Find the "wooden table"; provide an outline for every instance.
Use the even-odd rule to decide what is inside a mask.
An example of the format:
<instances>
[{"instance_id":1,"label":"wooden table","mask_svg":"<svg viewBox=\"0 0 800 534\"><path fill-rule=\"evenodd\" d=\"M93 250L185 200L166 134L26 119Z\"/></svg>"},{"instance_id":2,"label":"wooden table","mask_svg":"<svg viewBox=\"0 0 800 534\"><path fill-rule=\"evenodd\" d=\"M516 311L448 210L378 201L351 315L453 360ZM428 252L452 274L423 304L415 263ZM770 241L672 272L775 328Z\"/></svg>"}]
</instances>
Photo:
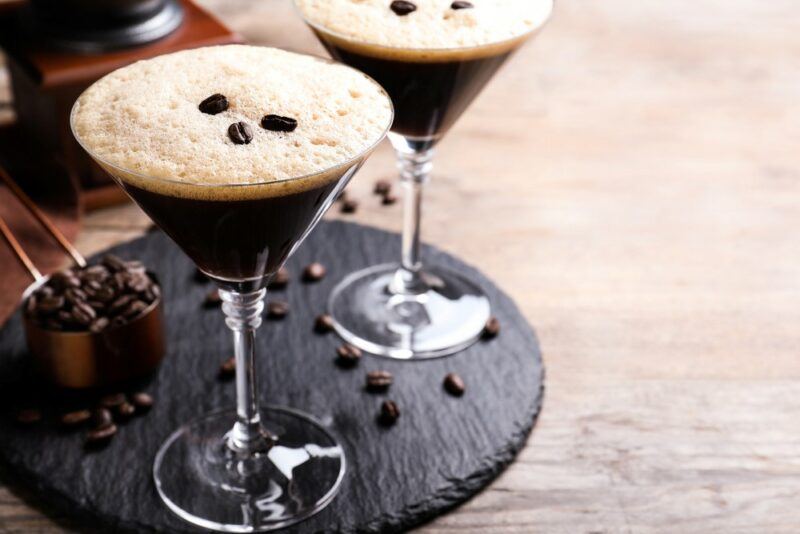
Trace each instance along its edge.
<instances>
[{"instance_id":1,"label":"wooden table","mask_svg":"<svg viewBox=\"0 0 800 534\"><path fill-rule=\"evenodd\" d=\"M512 60L441 145L425 208L425 238L477 265L513 295L540 335L549 374L544 412L528 446L506 473L474 500L423 528L422 532L800 532L800 194L800 68L800 7L793 0L560 0L551 26ZM205 4L251 41L320 53L320 47L292 14L287 1L205 0ZM88 215L78 245L86 254L139 235L149 222L136 208L129 206ZM354 220L398 231L401 206L382 207L370 191L373 181L394 174L391 151L383 145L350 188L363 203ZM0 488L0 532L57 532L61 528L6 489Z\"/></svg>"}]
</instances>

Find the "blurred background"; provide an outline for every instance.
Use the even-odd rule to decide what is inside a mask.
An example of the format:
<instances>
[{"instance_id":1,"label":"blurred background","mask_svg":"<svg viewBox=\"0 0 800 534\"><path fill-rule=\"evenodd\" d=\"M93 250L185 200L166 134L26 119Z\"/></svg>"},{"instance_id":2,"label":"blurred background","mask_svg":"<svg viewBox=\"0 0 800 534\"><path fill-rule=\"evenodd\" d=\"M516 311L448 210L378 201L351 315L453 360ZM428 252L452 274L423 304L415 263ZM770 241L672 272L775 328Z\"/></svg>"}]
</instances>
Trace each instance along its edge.
<instances>
[{"instance_id":1,"label":"blurred background","mask_svg":"<svg viewBox=\"0 0 800 534\"><path fill-rule=\"evenodd\" d=\"M667 530L686 532L796 532L800 527L800 305L800 156L800 68L800 5L791 0L639 0L559 0L549 26L509 62L440 145L433 180L427 191L423 238L477 266L515 299L539 335L547 368L546 405L533 436L515 464L480 496L422 530L430 532L637 532ZM325 55L287 0L201 0L196 2L247 42ZM82 185L73 185L51 196L45 184L41 195L86 255L142 234L150 222L134 205L98 200L90 211L79 201ZM348 190L360 203L357 213L328 215L399 232L402 206L383 206L371 192L375 180L395 177L393 156L387 143L372 158ZM56 531L61 529L0 486L0 532ZM0 121L10 133L15 116L8 71L0 67ZM0 273L10 280L18 265L0 255ZM0 214L12 216L16 209L0 195ZM28 235L32 247L46 256L35 235Z\"/></svg>"}]
</instances>

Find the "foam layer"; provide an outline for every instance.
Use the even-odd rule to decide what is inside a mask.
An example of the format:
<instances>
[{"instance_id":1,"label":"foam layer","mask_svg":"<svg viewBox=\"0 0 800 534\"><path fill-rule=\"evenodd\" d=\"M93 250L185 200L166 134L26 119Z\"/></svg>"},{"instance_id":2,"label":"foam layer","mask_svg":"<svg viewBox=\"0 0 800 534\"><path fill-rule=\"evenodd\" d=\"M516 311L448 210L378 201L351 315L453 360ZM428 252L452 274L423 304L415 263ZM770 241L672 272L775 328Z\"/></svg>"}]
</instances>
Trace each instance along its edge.
<instances>
[{"instance_id":1,"label":"foam layer","mask_svg":"<svg viewBox=\"0 0 800 534\"><path fill-rule=\"evenodd\" d=\"M391 0L294 0L305 18L323 38L340 47L362 54L409 61L439 61L475 58L502 53L518 46L519 42L542 27L549 17L553 7L553 0L470 0L474 8L455 10L451 8L452 0L414 0L417 10L404 16L399 16L390 9Z\"/></svg>"},{"instance_id":2,"label":"foam layer","mask_svg":"<svg viewBox=\"0 0 800 534\"><path fill-rule=\"evenodd\" d=\"M390 100L379 86L357 70L316 58L263 47L232 45L187 50L135 63L103 77L83 93L74 107L72 119L74 133L83 146L118 178L149 190L175 196L229 198L284 194L342 176L342 166L377 144L391 123L392 113ZM260 127L261 118L269 113L295 118L299 124L291 134L268 131ZM229 109L215 116L199 112L198 103L216 92L227 96ZM248 122L255 136L250 144L236 145L227 137L229 124L239 121ZM255 184L251 187L232 187L223 193L207 186ZM285 180L314 173L322 173L306 180Z\"/></svg>"}]
</instances>

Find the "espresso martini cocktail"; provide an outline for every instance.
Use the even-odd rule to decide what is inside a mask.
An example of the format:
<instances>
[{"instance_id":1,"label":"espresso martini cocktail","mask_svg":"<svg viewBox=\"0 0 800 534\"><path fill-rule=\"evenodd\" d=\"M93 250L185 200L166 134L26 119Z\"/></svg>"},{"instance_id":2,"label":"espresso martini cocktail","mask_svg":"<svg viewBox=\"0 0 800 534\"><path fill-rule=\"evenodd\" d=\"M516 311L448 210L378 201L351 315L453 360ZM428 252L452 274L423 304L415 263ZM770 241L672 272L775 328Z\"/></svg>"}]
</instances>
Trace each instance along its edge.
<instances>
[{"instance_id":1,"label":"espresso martini cocktail","mask_svg":"<svg viewBox=\"0 0 800 534\"><path fill-rule=\"evenodd\" d=\"M370 75L388 91L395 108L395 120L389 137L397 153L405 201L402 255L400 264L379 265L348 276L334 291L328 304L338 332L349 341L369 351L394 358L415 359L450 355L478 339L491 312L488 300L472 281L439 267L422 264L419 252L422 190L432 168L433 147L452 126L509 56L542 28L553 10L553 0L294 0L301 14L333 57Z\"/></svg>"},{"instance_id":2,"label":"espresso martini cocktail","mask_svg":"<svg viewBox=\"0 0 800 534\"><path fill-rule=\"evenodd\" d=\"M302 520L331 501L343 477L345 462L342 449L330 433L311 416L287 408L259 407L255 368L255 331L261 323L266 283L309 232L391 126L392 104L382 88L359 71L329 61L268 48L244 46L219 46L185 51L139 62L109 74L87 89L75 104L71 118L73 131L79 143L219 287L227 325L233 330L236 362L237 409L209 414L178 429L158 451L154 468L155 485L164 502L179 516L201 527L230 532L268 531Z\"/></svg>"}]
</instances>

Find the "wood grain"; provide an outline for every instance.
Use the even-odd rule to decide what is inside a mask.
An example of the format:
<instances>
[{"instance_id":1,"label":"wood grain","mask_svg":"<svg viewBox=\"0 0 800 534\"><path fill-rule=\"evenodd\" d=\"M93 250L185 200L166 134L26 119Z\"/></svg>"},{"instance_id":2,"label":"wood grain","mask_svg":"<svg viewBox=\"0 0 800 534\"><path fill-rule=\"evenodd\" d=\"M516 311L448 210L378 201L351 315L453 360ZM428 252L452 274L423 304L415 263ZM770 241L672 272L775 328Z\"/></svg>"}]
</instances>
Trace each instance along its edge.
<instances>
[{"instance_id":1,"label":"wood grain","mask_svg":"<svg viewBox=\"0 0 800 534\"><path fill-rule=\"evenodd\" d=\"M797 98L800 9L792 0L638 0L561 0L551 25L509 63L440 146L435 175L426 197L424 238L477 265L515 298L540 335L549 374L545 408L534 435L516 463L486 491L466 505L421 530L428 533L616 532L797 532L800 528L800 308L800 241L795 234L800 221L800 102ZM209 0L202 2L251 41L322 53L285 1ZM384 207L369 192L374 179L393 175L391 153L384 145L351 186L363 205L355 220L399 231L400 206ZM87 253L138 234L147 222L133 207L89 216L78 244ZM54 532L62 529L0 489L0 532Z\"/></svg>"}]
</instances>

